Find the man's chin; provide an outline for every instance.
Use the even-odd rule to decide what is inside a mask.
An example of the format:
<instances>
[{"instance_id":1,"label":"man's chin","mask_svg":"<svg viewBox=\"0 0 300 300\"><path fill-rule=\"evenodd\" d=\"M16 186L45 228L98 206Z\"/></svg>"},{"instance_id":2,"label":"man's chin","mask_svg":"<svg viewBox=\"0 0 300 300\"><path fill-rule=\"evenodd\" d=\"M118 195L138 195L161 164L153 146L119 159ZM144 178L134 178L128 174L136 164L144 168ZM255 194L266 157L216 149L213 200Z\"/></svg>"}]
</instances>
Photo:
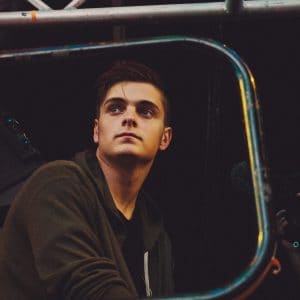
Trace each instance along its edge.
<instances>
[{"instance_id":1,"label":"man's chin","mask_svg":"<svg viewBox=\"0 0 300 300\"><path fill-rule=\"evenodd\" d=\"M138 164L136 163L143 164L150 163L151 159L143 156L138 153L136 153L132 151L123 151L125 152L121 152L115 155L114 156L114 160L120 162L120 163L133 164Z\"/></svg>"}]
</instances>

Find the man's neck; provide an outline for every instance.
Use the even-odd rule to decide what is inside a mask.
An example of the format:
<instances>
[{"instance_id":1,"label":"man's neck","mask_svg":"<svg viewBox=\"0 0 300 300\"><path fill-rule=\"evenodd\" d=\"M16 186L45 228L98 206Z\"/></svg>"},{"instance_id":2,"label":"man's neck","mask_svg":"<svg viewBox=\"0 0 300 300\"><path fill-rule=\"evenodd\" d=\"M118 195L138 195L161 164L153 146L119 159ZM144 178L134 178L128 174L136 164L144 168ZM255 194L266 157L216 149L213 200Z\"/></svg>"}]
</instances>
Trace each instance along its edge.
<instances>
[{"instance_id":1,"label":"man's neck","mask_svg":"<svg viewBox=\"0 0 300 300\"><path fill-rule=\"evenodd\" d=\"M149 172L153 162L146 163L122 163L114 161L106 160L102 158L97 154L98 161L104 174L106 180L114 202L117 208L124 216L128 221L132 217L135 207L138 194L145 179Z\"/></svg>"}]
</instances>

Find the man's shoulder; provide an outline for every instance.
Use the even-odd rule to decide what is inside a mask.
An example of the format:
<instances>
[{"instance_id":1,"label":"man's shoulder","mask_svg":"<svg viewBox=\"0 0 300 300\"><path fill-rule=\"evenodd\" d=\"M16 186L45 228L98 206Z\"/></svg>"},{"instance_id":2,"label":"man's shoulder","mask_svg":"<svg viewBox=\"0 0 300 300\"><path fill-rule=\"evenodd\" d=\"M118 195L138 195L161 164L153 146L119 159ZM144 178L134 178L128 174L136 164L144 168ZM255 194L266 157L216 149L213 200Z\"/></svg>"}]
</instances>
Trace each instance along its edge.
<instances>
[{"instance_id":1,"label":"man's shoulder","mask_svg":"<svg viewBox=\"0 0 300 300\"><path fill-rule=\"evenodd\" d=\"M53 204L56 202L73 203L72 206L76 203L82 205L89 199L89 202L93 197L86 197L82 198L83 193L91 195L91 190L94 193L95 188L90 179L82 168L75 162L67 160L57 160L45 164L36 170L26 181L18 193L14 202L29 203L34 203L39 205L43 202L46 206L48 202Z\"/></svg>"},{"instance_id":2,"label":"man's shoulder","mask_svg":"<svg viewBox=\"0 0 300 300\"><path fill-rule=\"evenodd\" d=\"M87 184L89 185L90 180L86 173L80 165L73 161L69 160L58 160L50 162L43 165L34 171L32 175L25 181L24 187L35 190L47 189L56 187L59 189L65 189L68 187L73 186L75 187L79 185L82 186Z\"/></svg>"},{"instance_id":3,"label":"man's shoulder","mask_svg":"<svg viewBox=\"0 0 300 300\"><path fill-rule=\"evenodd\" d=\"M34 172L32 177L47 176L57 176L61 177L62 176L83 175L84 173L81 167L75 162L71 160L57 160L55 161L49 162L45 164L40 167Z\"/></svg>"}]
</instances>

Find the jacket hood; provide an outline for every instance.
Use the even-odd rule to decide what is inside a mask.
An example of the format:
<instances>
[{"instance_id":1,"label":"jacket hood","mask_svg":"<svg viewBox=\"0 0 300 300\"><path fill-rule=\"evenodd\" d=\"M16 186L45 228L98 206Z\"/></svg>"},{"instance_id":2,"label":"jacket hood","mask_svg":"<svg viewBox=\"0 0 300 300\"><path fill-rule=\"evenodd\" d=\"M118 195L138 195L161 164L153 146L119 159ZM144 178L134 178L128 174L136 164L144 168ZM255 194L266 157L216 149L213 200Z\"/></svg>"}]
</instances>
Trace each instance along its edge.
<instances>
[{"instance_id":1,"label":"jacket hood","mask_svg":"<svg viewBox=\"0 0 300 300\"><path fill-rule=\"evenodd\" d=\"M113 228L119 236L122 243L126 235L126 227L122 219L121 214L115 205L99 163L96 157L95 151L91 150L87 150L76 154L74 158L75 162L80 165L87 175L92 181L101 195L102 203L107 213ZM162 230L162 219L158 208L149 196L142 190L141 190L138 196L134 213L139 214L142 226L144 245L145 251L149 251L154 245L156 241L157 241Z\"/></svg>"}]
</instances>

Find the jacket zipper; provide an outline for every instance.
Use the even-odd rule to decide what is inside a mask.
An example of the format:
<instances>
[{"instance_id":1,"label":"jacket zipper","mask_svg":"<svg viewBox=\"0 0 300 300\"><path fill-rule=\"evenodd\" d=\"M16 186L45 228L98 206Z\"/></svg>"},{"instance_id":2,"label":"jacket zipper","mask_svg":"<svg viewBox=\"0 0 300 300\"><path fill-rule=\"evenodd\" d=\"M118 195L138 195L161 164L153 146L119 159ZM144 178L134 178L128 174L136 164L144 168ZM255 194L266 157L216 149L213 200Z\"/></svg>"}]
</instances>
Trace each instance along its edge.
<instances>
[{"instance_id":1,"label":"jacket zipper","mask_svg":"<svg viewBox=\"0 0 300 300\"><path fill-rule=\"evenodd\" d=\"M152 296L152 292L150 287L149 274L149 253L148 251L144 253L144 276L145 280L146 294L147 297L151 297Z\"/></svg>"}]
</instances>

